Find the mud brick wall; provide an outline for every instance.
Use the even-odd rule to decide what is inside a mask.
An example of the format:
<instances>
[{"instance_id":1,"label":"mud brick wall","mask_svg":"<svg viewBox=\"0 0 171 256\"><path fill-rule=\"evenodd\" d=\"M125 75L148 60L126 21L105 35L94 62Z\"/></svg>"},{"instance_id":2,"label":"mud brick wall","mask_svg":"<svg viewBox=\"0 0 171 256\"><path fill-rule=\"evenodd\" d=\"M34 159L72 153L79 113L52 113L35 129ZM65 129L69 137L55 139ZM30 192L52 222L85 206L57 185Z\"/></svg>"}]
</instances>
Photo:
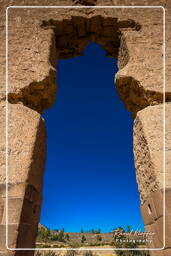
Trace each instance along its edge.
<instances>
[{"instance_id":1,"label":"mud brick wall","mask_svg":"<svg viewBox=\"0 0 171 256\"><path fill-rule=\"evenodd\" d=\"M8 8L8 90L7 94L8 110L8 225L9 234L8 241L8 248L21 248L34 247L40 213L42 197L42 184L46 151L46 134L44 121L40 115L53 104L57 90L55 82L56 73L56 64L59 59L70 58L81 55L88 42L92 41L101 45L106 51L107 55L118 59L119 70L115 78L117 91L125 107L131 112L134 119L134 154L136 170L136 176L141 199L141 210L146 230L155 232L152 247L159 248L163 247L163 210L164 190L166 194L166 241L165 250L159 251L151 251L151 256L169 256L171 252L170 222L171 210L171 174L170 170L171 160L171 121L170 117L171 99L171 68L169 64L171 60L171 38L170 33L171 17L169 13L171 9L171 0L139 1L126 0L122 1L118 0L44 0L40 1L30 0L29 5L36 6L86 6L140 6L145 5L162 6L163 8L144 9L140 8L57 8ZM6 75L5 71L6 65L5 59L6 35L5 28L6 24L5 11L8 6L28 6L28 1L24 0L5 0L0 2L0 111L1 115L0 124L1 135L0 142L0 255L32 256L34 251L8 251L5 244L6 206L6 192L5 188L6 178L6 133L5 128L6 114ZM166 15L166 88L165 92L166 110L166 121L165 148L163 148L163 94L164 90L163 63L163 13L165 9ZM166 150L166 180L163 179L163 150ZM166 191L163 189L166 182Z\"/></svg>"}]
</instances>

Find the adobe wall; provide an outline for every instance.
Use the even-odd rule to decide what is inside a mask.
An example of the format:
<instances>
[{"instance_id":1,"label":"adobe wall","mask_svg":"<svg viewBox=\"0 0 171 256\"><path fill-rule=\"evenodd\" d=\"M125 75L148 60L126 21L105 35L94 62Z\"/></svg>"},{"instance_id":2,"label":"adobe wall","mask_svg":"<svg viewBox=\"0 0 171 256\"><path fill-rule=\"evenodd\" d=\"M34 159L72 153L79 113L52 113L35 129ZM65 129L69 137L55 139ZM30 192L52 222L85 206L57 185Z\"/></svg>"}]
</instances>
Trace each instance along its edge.
<instances>
[{"instance_id":1,"label":"adobe wall","mask_svg":"<svg viewBox=\"0 0 171 256\"><path fill-rule=\"evenodd\" d=\"M8 24L8 110L8 203L8 227L9 231L8 244L10 248L23 248L34 247L37 227L39 220L41 201L42 183L46 150L46 135L44 121L41 117L41 113L51 106L55 100L56 88L55 82L56 70L56 61L65 58L69 58L80 55L88 42L93 41L102 45L108 56L118 58L119 71L116 76L116 88L121 99L134 118L134 152L138 186L141 198L141 210L146 229L155 233L152 246L158 248L163 247L162 235L163 231L163 155L163 46L163 8L145 9L114 9L94 9L90 8L66 9L16 9L10 8ZM6 177L5 172L6 165L5 150L5 117L5 86L6 82L5 71L5 7L15 5L23 6L29 4L24 0L9 1L5 0L0 2L1 7L0 12L0 93L1 129L0 148L1 152L0 159L0 250L2 255L29 256L33 255L33 251L10 252L5 249L5 242L4 231L6 222L5 215L6 211L5 202L6 197L5 188ZM171 100L171 68L168 64L171 59L171 37L169 31L169 27L171 23L171 18L168 14L171 9L171 1L155 0L152 5L159 5L166 8L166 112L166 208L166 224L167 228L166 251L152 251L150 255L159 256L169 256L171 249L171 228L170 224L171 206L169 198L171 197L171 174L170 170L171 148L170 112ZM42 0L41 5L65 5L65 6L93 4L98 5L121 5L119 0L76 1L68 0L64 1ZM151 5L151 1L124 0L122 5ZM29 5L38 5L40 1L32 0Z\"/></svg>"}]
</instances>

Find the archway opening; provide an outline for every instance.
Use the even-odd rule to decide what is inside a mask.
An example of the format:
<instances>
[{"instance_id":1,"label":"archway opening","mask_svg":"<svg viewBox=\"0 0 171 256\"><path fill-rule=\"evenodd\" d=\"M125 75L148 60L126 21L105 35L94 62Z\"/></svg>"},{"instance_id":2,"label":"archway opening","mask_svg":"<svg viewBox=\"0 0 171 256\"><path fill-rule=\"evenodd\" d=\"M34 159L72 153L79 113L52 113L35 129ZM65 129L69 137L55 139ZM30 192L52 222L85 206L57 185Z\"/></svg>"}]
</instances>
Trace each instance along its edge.
<instances>
[{"instance_id":1,"label":"archway opening","mask_svg":"<svg viewBox=\"0 0 171 256\"><path fill-rule=\"evenodd\" d=\"M130 114L125 108L123 104L120 100L114 86L114 76L117 71L117 59L106 57L103 48L95 43L90 43L84 51L84 56L74 58L65 60L61 60L57 66L58 74L57 82L59 87L56 101L53 107L48 110L43 114L46 124L48 137L47 142L47 156L46 169L44 181L43 202L40 223L52 230L64 230L66 234L69 234L70 239L69 243L77 242L81 244L82 235L79 236L71 235L85 231L91 233L94 231L108 234L107 233L122 226L126 230L128 225L134 230L143 230L143 223L141 218L139 206L140 206L139 195L136 181L133 154L133 141L132 137L133 121ZM113 238L109 236L107 243L111 243ZM59 243L55 240L56 248ZM93 243L92 236L90 241Z\"/></svg>"}]
</instances>

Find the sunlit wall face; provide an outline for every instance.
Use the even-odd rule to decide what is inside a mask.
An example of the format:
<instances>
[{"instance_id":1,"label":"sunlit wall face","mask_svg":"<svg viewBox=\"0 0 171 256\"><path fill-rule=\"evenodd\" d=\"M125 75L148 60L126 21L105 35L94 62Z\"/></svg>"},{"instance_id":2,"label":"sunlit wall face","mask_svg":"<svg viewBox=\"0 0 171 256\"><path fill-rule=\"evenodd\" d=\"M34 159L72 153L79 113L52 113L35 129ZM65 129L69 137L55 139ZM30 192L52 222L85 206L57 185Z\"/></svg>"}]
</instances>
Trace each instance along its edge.
<instances>
[{"instance_id":1,"label":"sunlit wall face","mask_svg":"<svg viewBox=\"0 0 171 256\"><path fill-rule=\"evenodd\" d=\"M130 114L125 108L118 96L114 84L114 76L117 71L117 60L112 58L107 58L103 49L95 43L90 43L84 52L84 56L60 61L57 67L57 73L58 93L56 101L52 108L45 112L43 116L46 121L47 133L47 158L44 182L43 203L41 217L41 223L52 229L58 228L70 232L75 231L95 229L100 228L104 233L120 226L126 227L128 224L134 229L139 229L143 230L143 224L140 213L139 204L139 195L136 182L133 155L133 140L132 136L133 122Z\"/></svg>"}]
</instances>

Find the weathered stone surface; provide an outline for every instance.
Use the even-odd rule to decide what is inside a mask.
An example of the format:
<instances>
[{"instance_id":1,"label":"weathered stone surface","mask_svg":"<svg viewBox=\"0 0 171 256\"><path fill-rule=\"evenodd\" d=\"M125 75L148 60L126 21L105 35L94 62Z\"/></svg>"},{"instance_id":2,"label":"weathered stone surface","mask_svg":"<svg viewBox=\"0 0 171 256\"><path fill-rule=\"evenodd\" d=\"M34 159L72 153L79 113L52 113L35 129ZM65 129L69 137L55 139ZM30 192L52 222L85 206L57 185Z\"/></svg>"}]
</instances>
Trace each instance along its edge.
<instances>
[{"instance_id":1,"label":"weathered stone surface","mask_svg":"<svg viewBox=\"0 0 171 256\"><path fill-rule=\"evenodd\" d=\"M146 199L151 192L163 187L164 178L163 159L164 145L163 124L164 126L163 117L163 110L164 104L159 104L161 105L147 107L143 110L138 112L137 116L134 122L134 150L135 164L137 171L137 181L139 185L139 190L141 194L142 202ZM170 188L171 184L170 180L171 176L169 169L170 163L171 165L170 159L167 159L166 166L166 188ZM168 155L171 150L171 143L170 128L171 127L167 126L166 133L166 146ZM166 103L166 118L167 122L170 122L170 115L171 103Z\"/></svg>"},{"instance_id":2,"label":"weathered stone surface","mask_svg":"<svg viewBox=\"0 0 171 256\"><path fill-rule=\"evenodd\" d=\"M8 101L16 105L9 105L9 171L8 189L11 213L9 220L17 224L9 225L10 233L10 246L26 247L34 245L37 224L40 212L42 179L45 157L45 138L44 123L37 112L41 112L51 106L55 97L55 64L57 59L66 58L81 55L83 50L89 41L93 41L102 45L109 56L118 58L119 71L116 77L116 86L121 99L129 110L136 117L134 131L134 145L135 163L137 170L137 180L141 196L142 212L147 229L155 232L154 246L158 248L163 244L161 235L163 231L162 220L162 207L156 203L163 200L162 193L163 185L163 149L162 136L163 130L162 126L163 80L163 8L148 9L140 8L107 8L100 9L90 8L63 8L59 9L49 8L32 9L26 8L19 9L9 8L8 13L8 44L9 48L8 61L8 76L9 80L8 89ZM66 5L123 5L151 5L151 1L131 0L101 0L74 1L70 0L63 1L45 0L40 1L34 0L28 2L24 0L6 0L0 3L0 84L0 109L1 113L0 126L1 131L0 142L1 155L0 160L0 219L4 224L5 179L5 53L5 8L9 5ZM151 251L151 255L160 256L158 255L169 256L171 246L170 229L170 196L171 176L170 168L171 150L171 128L170 102L166 106L166 179L167 197L166 221L167 251ZM170 14L171 6L170 0L154 0L153 5L166 7L166 101L171 101L171 68L169 64L171 59L171 43L170 30L171 18ZM0 237L0 248L4 248L4 226L1 226ZM33 255L33 252L22 252L15 252L15 256ZM14 209L14 201L17 202L16 213ZM30 241L26 241L27 237L31 237Z\"/></svg>"},{"instance_id":3,"label":"weathered stone surface","mask_svg":"<svg viewBox=\"0 0 171 256\"><path fill-rule=\"evenodd\" d=\"M151 193L147 200L145 202L141 207L141 212L143 219L145 225L149 225L153 223L159 218L163 216L163 207L164 199L163 192L162 190L158 190L156 191Z\"/></svg>"},{"instance_id":4,"label":"weathered stone surface","mask_svg":"<svg viewBox=\"0 0 171 256\"><path fill-rule=\"evenodd\" d=\"M42 200L41 195L43 174L45 162L45 131L44 122L38 113L20 104L13 105L9 104L8 131L8 201L8 207L9 239L9 247L15 248L17 245L17 240L20 245L23 240L22 236L27 237L25 233L32 232L32 236L28 239L24 243L33 247L36 234L36 228L39 222L41 203ZM3 225L2 227L1 242L0 248L5 248L4 239L3 234L6 222L6 213L4 203L6 199L5 182L6 181L5 172L1 172L0 181L0 220ZM5 140L1 140L0 148L5 149ZM23 234L19 239L19 233L22 233ZM27 226L30 231L28 231L27 232ZM20 229L18 234L18 227Z\"/></svg>"},{"instance_id":5,"label":"weathered stone surface","mask_svg":"<svg viewBox=\"0 0 171 256\"><path fill-rule=\"evenodd\" d=\"M45 156L45 133L44 122L38 113L20 104L13 105L9 104L8 133L8 150L9 154L8 161L8 178L9 188L11 185L9 184L16 184L28 182L34 186L39 190L41 190L42 182L41 176L43 175ZM5 172L1 174L0 181L1 184L5 183ZM4 142L0 145L2 150L2 152L5 147Z\"/></svg>"},{"instance_id":6,"label":"weathered stone surface","mask_svg":"<svg viewBox=\"0 0 171 256\"><path fill-rule=\"evenodd\" d=\"M8 247L9 247L13 248L11 247L15 246L18 233L17 234L17 230L18 226L16 225L9 225L8 228ZM2 250L6 250L6 225L0 225L0 247Z\"/></svg>"},{"instance_id":7,"label":"weathered stone surface","mask_svg":"<svg viewBox=\"0 0 171 256\"><path fill-rule=\"evenodd\" d=\"M89 9L64 9L57 10L51 9L47 10L39 9L39 11L33 9L31 10L27 9L23 10L15 10L16 15L12 18L10 12L10 17L12 24L13 32L15 27L23 27L32 28L39 27L41 20L58 19L68 18L72 16L88 16L95 15L99 13L104 16L110 16L118 18L121 25L122 23L123 17L127 17L129 19L140 21L143 28L139 37L143 38L143 32L151 33L155 33L153 35L151 34L139 42L142 46L142 41L146 45L147 49L149 44L148 56L141 54L145 59L147 61L153 61L152 58L148 58L150 51L154 51L154 56L161 56L161 53L157 54L158 50L150 47L151 43L153 43L153 46L161 44L162 36L162 30L160 36L155 32L161 30L159 27L162 23L162 9L154 9L147 10L143 9L126 9L126 12L124 9L118 10L120 9L97 9L99 10ZM1 29L2 33L1 42L2 49L1 53L2 59L2 69L0 69L2 72L2 77L1 81L2 85L2 89L5 84L5 80L4 75L5 67L3 64L3 60L5 60L5 53L3 49L5 49L5 15L4 8L9 5L23 5L27 6L28 2L19 0L17 1L3 1L1 10ZM130 0L126 0L122 1L122 4L119 0L111 1L101 1L96 1L96 5L138 5L151 5L151 1L144 2L137 0L133 2ZM40 3L33 1L29 2L29 5L55 5L55 4L67 6L69 5L73 5L73 1L70 0L55 2L52 0L44 0ZM168 25L171 21L168 14L170 6L169 1L165 0L157 0L152 2L154 6L162 6L166 8L166 19ZM138 72L136 76L140 75L143 79L142 73L143 74L147 73L148 67L143 66L143 63L139 63L141 67L140 69L142 72ZM167 72L167 87L169 91L170 68L168 64L167 68L169 72ZM170 39L168 26L167 25L166 36L168 47L171 41ZM169 63L171 48L167 47L167 63ZM134 46L138 49L138 41L136 40L131 40ZM147 25L153 26L153 29L147 29ZM135 53L135 47L132 46L132 51ZM157 40L158 44L154 44L156 42L149 40ZM39 43L39 41L37 45L35 43L34 50ZM146 50L141 47L141 51ZM79 0L78 3L83 4ZM153 64L158 65L154 61ZM156 13L154 16L152 12ZM46 40L50 40L47 37ZM136 58L137 54L134 54ZM133 68L136 68L135 64ZM154 79L150 80L154 82ZM31 37L28 38L31 40ZM137 41L136 45L134 44ZM30 20L30 16L32 17ZM160 74L161 77L161 71Z\"/></svg>"},{"instance_id":8,"label":"weathered stone surface","mask_svg":"<svg viewBox=\"0 0 171 256\"><path fill-rule=\"evenodd\" d=\"M67 58L80 55L88 41L95 41L103 46L109 56L117 57L119 53L121 67L116 80L118 90L121 98L129 110L135 113L139 110L149 105L154 105L162 102L163 84L163 63L162 59L163 43L163 8L144 9L140 8L132 9L117 8L105 9L45 9L41 8L39 9L9 9L9 96L10 103L22 102L26 105L40 112L50 106L54 99L54 74L55 44L57 48L57 54L59 58ZM119 42L124 37L126 47L119 47ZM167 90L167 101L171 99L170 89L168 83ZM109 5L114 4L121 4L118 2L106 1L105 4ZM154 5L162 5L163 1L155 1ZM52 5L53 1L44 1L45 4ZM65 1L65 5L71 5L72 1ZM105 3L97 0L96 4L101 5ZM124 1L121 5L128 5L129 1ZM19 1L14 4L22 4ZM137 0L134 4L140 4ZM17 54L23 57L18 58ZM80 22L75 22L77 18ZM152 78L155 73L155 79ZM16 49L15 45L19 46ZM131 5L133 4L130 0Z\"/></svg>"},{"instance_id":9,"label":"weathered stone surface","mask_svg":"<svg viewBox=\"0 0 171 256\"><path fill-rule=\"evenodd\" d=\"M137 113L134 125L134 152L135 164L137 172L137 180L141 198L141 211L145 226L147 231L155 233L151 247L154 248L162 248L164 245L163 237L164 225L163 219L166 214L166 220L165 225L166 231L165 235L166 239L166 248L170 248L171 240L170 234L171 234L170 218L171 202L170 203L171 175L170 169L171 163L171 124L170 126L171 119L170 115L171 103L167 103L165 109L166 125L164 130L165 121L164 123L164 104L148 107ZM151 253L152 256L168 255L165 251L156 251ZM166 203L164 200L164 196L163 187L166 187ZM164 168L164 149L166 158L165 167L165 171ZM166 212L163 212L164 208L165 206ZM165 136L163 135L165 130ZM163 143L165 138L165 144Z\"/></svg>"}]
</instances>

